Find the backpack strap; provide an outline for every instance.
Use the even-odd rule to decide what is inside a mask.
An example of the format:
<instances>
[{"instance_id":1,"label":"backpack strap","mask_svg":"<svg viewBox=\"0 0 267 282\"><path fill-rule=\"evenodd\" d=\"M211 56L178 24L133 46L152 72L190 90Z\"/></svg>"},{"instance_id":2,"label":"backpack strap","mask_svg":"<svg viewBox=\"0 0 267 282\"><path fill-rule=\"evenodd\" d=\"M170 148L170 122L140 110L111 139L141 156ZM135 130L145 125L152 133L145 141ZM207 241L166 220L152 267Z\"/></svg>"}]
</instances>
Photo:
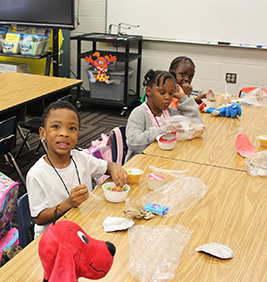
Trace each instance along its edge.
<instances>
[{"instance_id":1,"label":"backpack strap","mask_svg":"<svg viewBox=\"0 0 267 282\"><path fill-rule=\"evenodd\" d=\"M116 163L119 163L117 164L122 165L123 155L123 143L121 131L119 128L120 127L115 127L113 130L115 134L116 138L117 152L117 158Z\"/></svg>"},{"instance_id":2,"label":"backpack strap","mask_svg":"<svg viewBox=\"0 0 267 282\"><path fill-rule=\"evenodd\" d=\"M107 160L111 159L110 161L112 161L111 137L111 132L114 131L116 140L117 157L116 162L117 164L122 165L123 155L123 144L121 130L117 127L111 131L108 139L106 143L106 148L110 147L107 150L107 152L110 152L110 158L107 154L105 159ZM109 176L105 175L102 175L101 177L97 179L97 184L99 185L103 183Z\"/></svg>"}]
</instances>

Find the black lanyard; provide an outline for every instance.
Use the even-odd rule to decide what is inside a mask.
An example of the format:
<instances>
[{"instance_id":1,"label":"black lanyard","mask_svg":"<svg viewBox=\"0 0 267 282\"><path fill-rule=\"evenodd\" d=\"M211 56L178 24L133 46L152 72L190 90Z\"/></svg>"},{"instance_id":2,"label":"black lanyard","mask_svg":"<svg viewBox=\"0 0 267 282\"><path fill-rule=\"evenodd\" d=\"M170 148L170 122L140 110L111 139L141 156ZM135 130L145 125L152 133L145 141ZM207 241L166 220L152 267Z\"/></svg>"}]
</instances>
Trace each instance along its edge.
<instances>
[{"instance_id":1,"label":"black lanyard","mask_svg":"<svg viewBox=\"0 0 267 282\"><path fill-rule=\"evenodd\" d=\"M160 126L160 125L155 114L154 113L148 103L146 103L154 118L158 126L159 128ZM164 112L162 110L161 113L162 113L164 118L165 118Z\"/></svg>"},{"instance_id":2,"label":"black lanyard","mask_svg":"<svg viewBox=\"0 0 267 282\"><path fill-rule=\"evenodd\" d=\"M50 159L49 158L47 154L46 156L49 162L60 179L68 195L70 195L69 191L64 181L57 170L54 166ZM79 174L76 163L71 155L70 157L73 162L75 167L78 180L79 184L80 186L81 184L81 182Z\"/></svg>"}]
</instances>

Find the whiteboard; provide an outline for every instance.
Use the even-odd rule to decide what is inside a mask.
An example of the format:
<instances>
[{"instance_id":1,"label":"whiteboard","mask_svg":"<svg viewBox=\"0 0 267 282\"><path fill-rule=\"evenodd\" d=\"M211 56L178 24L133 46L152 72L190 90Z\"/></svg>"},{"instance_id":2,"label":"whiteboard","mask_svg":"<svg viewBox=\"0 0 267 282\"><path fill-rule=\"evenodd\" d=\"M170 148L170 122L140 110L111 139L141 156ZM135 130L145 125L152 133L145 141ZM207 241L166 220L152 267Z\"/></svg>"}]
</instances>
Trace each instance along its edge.
<instances>
[{"instance_id":1,"label":"whiteboard","mask_svg":"<svg viewBox=\"0 0 267 282\"><path fill-rule=\"evenodd\" d=\"M222 42L233 46L256 47L267 47L267 0L174 0L106 0L106 25L107 31L110 24L115 24L124 23L141 26L138 28L124 29L120 30L129 34L141 35L146 39L211 44L217 44ZM117 27L112 27L112 33L117 33Z\"/></svg>"}]
</instances>

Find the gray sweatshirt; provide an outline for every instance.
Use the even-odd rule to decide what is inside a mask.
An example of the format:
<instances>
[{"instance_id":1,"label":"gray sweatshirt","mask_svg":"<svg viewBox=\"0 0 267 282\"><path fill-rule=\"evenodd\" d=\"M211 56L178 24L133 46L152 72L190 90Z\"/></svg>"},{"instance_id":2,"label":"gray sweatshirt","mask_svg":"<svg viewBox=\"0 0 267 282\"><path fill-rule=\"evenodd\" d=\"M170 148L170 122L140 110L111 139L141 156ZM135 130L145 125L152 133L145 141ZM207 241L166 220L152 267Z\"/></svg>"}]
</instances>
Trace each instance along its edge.
<instances>
[{"instance_id":1,"label":"gray sweatshirt","mask_svg":"<svg viewBox=\"0 0 267 282\"><path fill-rule=\"evenodd\" d=\"M136 154L141 154L145 148L155 141L156 137L161 134L167 133L167 125L159 127L154 127L152 122L146 110L144 102L143 104L135 108L131 113L128 119L126 129L126 139L128 147L128 150L125 161L127 162L129 160ZM188 98L188 96L184 96L180 101L177 108L168 108L167 110L171 116L177 115L181 115L196 119L201 123L203 122L199 113L198 106L193 98Z\"/></svg>"}]
</instances>

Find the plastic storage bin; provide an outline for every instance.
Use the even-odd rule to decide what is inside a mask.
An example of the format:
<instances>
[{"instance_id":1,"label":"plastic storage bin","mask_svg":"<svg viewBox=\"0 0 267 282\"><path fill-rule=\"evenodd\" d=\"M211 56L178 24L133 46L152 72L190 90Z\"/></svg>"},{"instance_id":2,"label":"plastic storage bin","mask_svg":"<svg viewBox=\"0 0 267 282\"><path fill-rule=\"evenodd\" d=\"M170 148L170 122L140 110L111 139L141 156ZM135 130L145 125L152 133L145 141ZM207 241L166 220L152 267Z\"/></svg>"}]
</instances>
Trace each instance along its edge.
<instances>
[{"instance_id":1,"label":"plastic storage bin","mask_svg":"<svg viewBox=\"0 0 267 282\"><path fill-rule=\"evenodd\" d=\"M4 31L0 29L0 51L2 51L2 44L3 46L2 42L5 38L6 31Z\"/></svg>"},{"instance_id":2,"label":"plastic storage bin","mask_svg":"<svg viewBox=\"0 0 267 282\"><path fill-rule=\"evenodd\" d=\"M25 63L14 62L4 61L0 61L0 73L11 72L28 73L30 73L30 69L29 64Z\"/></svg>"},{"instance_id":3,"label":"plastic storage bin","mask_svg":"<svg viewBox=\"0 0 267 282\"><path fill-rule=\"evenodd\" d=\"M109 77L109 84L102 82L97 81L92 83L89 79L90 89L90 97L92 98L108 100L123 101L124 97L124 69L120 70L111 70L106 73ZM130 81L133 75L134 71L132 68L129 68L128 79L128 85L130 85ZM96 71L90 68L86 70L89 75L93 74L94 75L98 74L97 73ZM90 72L91 74L88 73Z\"/></svg>"},{"instance_id":4,"label":"plastic storage bin","mask_svg":"<svg viewBox=\"0 0 267 282\"><path fill-rule=\"evenodd\" d=\"M7 53L18 54L20 51L20 45L19 41L11 41L4 39L2 39L2 45L3 53Z\"/></svg>"},{"instance_id":5,"label":"plastic storage bin","mask_svg":"<svg viewBox=\"0 0 267 282\"><path fill-rule=\"evenodd\" d=\"M46 40L39 42L25 41L21 41L20 46L20 51L22 55L40 55L45 52L47 51L48 47L48 40Z\"/></svg>"}]
</instances>

